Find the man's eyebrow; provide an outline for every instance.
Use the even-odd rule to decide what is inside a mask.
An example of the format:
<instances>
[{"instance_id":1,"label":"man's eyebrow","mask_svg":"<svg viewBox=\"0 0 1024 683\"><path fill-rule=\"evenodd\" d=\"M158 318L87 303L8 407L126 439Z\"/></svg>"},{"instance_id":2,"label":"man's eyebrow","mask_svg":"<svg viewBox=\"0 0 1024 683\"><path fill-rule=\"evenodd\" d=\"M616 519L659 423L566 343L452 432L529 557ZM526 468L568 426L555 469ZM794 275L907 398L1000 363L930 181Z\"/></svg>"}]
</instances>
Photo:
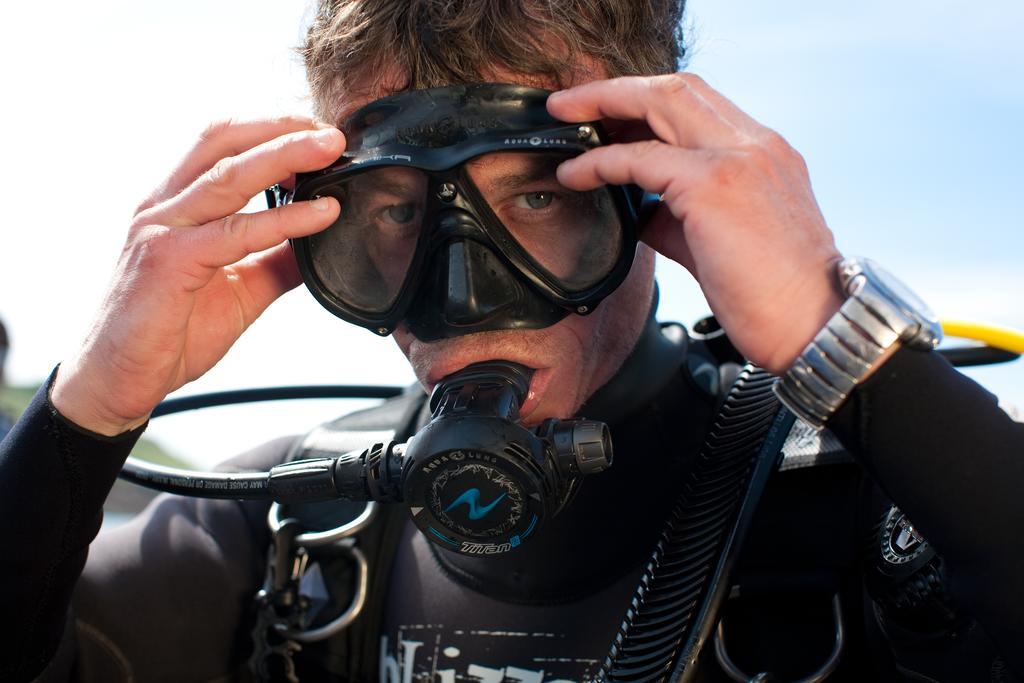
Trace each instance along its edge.
<instances>
[{"instance_id":1,"label":"man's eyebrow","mask_svg":"<svg viewBox=\"0 0 1024 683\"><path fill-rule=\"evenodd\" d=\"M398 196L406 196L416 194L417 190L410 184L406 184L395 182L384 184L374 188Z\"/></svg>"},{"instance_id":2,"label":"man's eyebrow","mask_svg":"<svg viewBox=\"0 0 1024 683\"><path fill-rule=\"evenodd\" d=\"M508 188L514 190L541 181L555 178L557 166L565 159L561 156L523 154L524 159L528 159L527 168L511 172L501 173L480 179L490 187Z\"/></svg>"},{"instance_id":3,"label":"man's eyebrow","mask_svg":"<svg viewBox=\"0 0 1024 683\"><path fill-rule=\"evenodd\" d=\"M388 193L400 197L404 197L421 192L413 183L406 183L398 180L390 179L387 180L379 178L366 177L359 178L353 183L353 187L357 192L376 191Z\"/></svg>"}]
</instances>

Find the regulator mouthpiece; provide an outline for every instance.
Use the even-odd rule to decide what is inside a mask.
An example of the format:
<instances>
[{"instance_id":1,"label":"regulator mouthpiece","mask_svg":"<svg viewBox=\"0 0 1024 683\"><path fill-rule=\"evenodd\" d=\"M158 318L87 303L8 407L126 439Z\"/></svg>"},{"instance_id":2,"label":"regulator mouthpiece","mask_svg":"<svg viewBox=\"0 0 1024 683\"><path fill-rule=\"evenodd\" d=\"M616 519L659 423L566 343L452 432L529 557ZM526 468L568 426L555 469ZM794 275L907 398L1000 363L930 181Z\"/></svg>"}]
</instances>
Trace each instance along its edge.
<instances>
[{"instance_id":1,"label":"regulator mouthpiece","mask_svg":"<svg viewBox=\"0 0 1024 683\"><path fill-rule=\"evenodd\" d=\"M410 441L402 457L402 497L409 507L414 523L435 543L459 553L477 555L501 554L526 542L548 518L558 513L568 501L580 476L603 471L612 463L611 439L605 424L586 420L548 420L533 431L519 423L519 409L528 392L532 369L505 360L474 364L442 380L431 395L432 421Z\"/></svg>"}]
</instances>

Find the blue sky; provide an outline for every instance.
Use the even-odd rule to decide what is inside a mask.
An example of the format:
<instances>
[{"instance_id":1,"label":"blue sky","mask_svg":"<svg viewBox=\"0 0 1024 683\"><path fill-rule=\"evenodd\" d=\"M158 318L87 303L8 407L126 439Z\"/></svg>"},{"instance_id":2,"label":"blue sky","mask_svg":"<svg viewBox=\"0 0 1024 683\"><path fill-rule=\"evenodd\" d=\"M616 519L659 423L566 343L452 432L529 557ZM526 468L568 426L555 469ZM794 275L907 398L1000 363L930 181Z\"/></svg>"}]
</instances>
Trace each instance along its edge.
<instances>
[{"instance_id":1,"label":"blue sky","mask_svg":"<svg viewBox=\"0 0 1024 683\"><path fill-rule=\"evenodd\" d=\"M872 256L902 277L942 314L1024 327L1024 172L1020 169L1024 151L1024 3L883 2L831 3L691 0L689 7L690 66L757 119L781 132L806 157L820 205L844 253ZM116 258L133 207L184 153L207 121L219 117L307 111L302 72L289 48L299 43L306 4L248 0L167 3L102 0L86 4L57 0L43 6L20 2L6 10L0 33L7 102L0 115L6 141L0 181L7 192L0 259L0 313L15 334L8 372L19 383L40 379L84 335ZM285 383L403 383L413 378L393 344L336 320L299 289L275 304L214 371L184 392ZM198 461L214 461L281 431L300 431L344 408L306 403L301 407L266 406L156 422L150 431ZM661 265L662 318L691 322L707 310L697 287L679 267ZM996 392L1024 406L1024 362L973 373Z\"/></svg>"},{"instance_id":2,"label":"blue sky","mask_svg":"<svg viewBox=\"0 0 1024 683\"><path fill-rule=\"evenodd\" d=\"M690 1L690 37L695 49L689 65L756 118L780 131L806 157L818 200L843 252L874 257L910 283L941 316L976 319L1024 328L1024 45L1019 38L1024 27L1024 4L1009 2L972 3L920 2L805 3L788 0L767 3ZM1024 405L1024 371L1021 362L968 372L1009 401ZM700 302L696 294L682 297L681 306L662 306L663 315L682 318ZM663 268L663 287L668 276L684 291L687 278L667 275L676 269Z\"/></svg>"},{"instance_id":3,"label":"blue sky","mask_svg":"<svg viewBox=\"0 0 1024 683\"><path fill-rule=\"evenodd\" d=\"M1024 5L1007 3L973 6L968 14L952 3L858 3L854 4L778 2L740 5L699 0L690 3L696 52L690 64L758 119L782 132L807 158L818 198L843 250L874 255L898 272L927 270L931 261L947 272L1000 269L1023 284L1017 263L1024 250L1024 193L1021 160L1024 156L1024 54L1018 35L1024 24ZM1022 309L1006 313L1019 320Z\"/></svg>"}]
</instances>

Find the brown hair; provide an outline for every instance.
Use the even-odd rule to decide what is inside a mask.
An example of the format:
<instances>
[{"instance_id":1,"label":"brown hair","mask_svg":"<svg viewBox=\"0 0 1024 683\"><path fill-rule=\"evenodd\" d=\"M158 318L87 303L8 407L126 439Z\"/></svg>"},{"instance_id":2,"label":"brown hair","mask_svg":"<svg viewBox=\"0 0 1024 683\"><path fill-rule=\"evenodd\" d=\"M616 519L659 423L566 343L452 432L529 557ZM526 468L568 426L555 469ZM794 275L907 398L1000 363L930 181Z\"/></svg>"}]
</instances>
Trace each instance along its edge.
<instances>
[{"instance_id":1,"label":"brown hair","mask_svg":"<svg viewBox=\"0 0 1024 683\"><path fill-rule=\"evenodd\" d=\"M520 74L565 84L580 67L581 58L591 58L604 66L610 76L668 73L680 68L684 55L681 22L686 0L318 0L318 8L301 51L318 116L337 123L343 99L355 95L379 95L399 90L487 80L486 71L498 65ZM357 85L371 73L379 78L370 88Z\"/></svg>"}]
</instances>

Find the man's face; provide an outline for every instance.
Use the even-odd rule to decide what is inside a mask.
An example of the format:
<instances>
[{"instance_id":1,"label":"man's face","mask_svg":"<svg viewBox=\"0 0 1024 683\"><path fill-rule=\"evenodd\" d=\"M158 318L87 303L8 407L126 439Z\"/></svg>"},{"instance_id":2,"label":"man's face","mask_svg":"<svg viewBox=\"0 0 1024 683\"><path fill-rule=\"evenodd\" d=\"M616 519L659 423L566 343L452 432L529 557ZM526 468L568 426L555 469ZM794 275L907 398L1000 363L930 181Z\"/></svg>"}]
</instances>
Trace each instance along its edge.
<instances>
[{"instance_id":1,"label":"man's face","mask_svg":"<svg viewBox=\"0 0 1024 683\"><path fill-rule=\"evenodd\" d=\"M392 333L400 348L409 360L421 384L429 392L444 377L472 363L498 359L521 363L535 370L527 400L520 413L527 424L535 424L548 417L565 418L574 415L585 400L613 376L633 348L646 321L653 294L654 255L650 248L640 243L631 270L625 281L588 316L571 314L552 326L536 330L505 330L482 332L430 342L418 340L403 323ZM485 194L506 197L511 206L537 201L530 194L536 188L524 187L521 193L510 187L510 179L518 180L537 176L536 164L528 154L498 154L467 166L474 183ZM533 246L531 253L542 254L540 259L548 270L555 273L568 266L565 246L552 238L549 244ZM556 89L557 85L496 69L490 80ZM378 92L375 96L353 100L345 109L350 111L387 94ZM591 69L588 73L604 71Z\"/></svg>"}]
</instances>

